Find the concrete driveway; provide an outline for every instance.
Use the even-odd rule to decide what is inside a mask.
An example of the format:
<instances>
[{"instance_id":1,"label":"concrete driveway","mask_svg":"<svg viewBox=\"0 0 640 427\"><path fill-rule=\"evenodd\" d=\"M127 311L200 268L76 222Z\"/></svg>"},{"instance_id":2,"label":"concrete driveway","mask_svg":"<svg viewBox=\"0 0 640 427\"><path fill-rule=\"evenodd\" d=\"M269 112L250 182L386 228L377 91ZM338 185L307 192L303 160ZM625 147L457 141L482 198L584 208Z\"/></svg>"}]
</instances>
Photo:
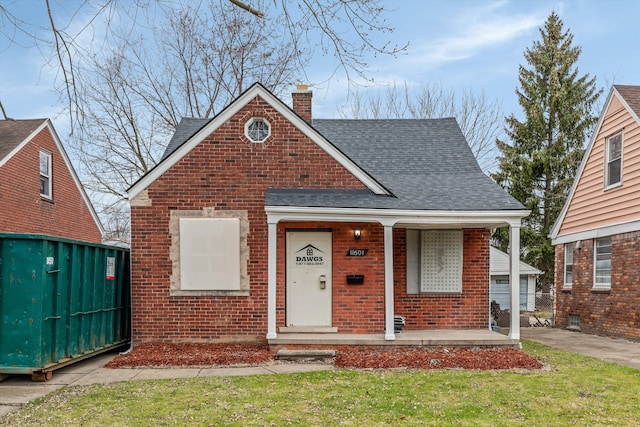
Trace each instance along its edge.
<instances>
[{"instance_id":1,"label":"concrete driveway","mask_svg":"<svg viewBox=\"0 0 640 427\"><path fill-rule=\"evenodd\" d=\"M582 354L608 361L640 370L640 343L617 339L602 337L568 330L545 327L529 327L527 328L521 328L521 339L537 342L551 347Z\"/></svg>"}]
</instances>

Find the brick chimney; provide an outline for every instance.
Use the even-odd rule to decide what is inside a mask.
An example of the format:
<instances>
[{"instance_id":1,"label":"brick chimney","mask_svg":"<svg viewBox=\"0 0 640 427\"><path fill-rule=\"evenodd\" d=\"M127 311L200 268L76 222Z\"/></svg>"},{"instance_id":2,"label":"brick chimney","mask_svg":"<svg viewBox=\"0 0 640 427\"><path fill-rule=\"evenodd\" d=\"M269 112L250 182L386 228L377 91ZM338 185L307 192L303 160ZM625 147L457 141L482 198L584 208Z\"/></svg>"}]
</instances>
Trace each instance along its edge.
<instances>
[{"instance_id":1,"label":"brick chimney","mask_svg":"<svg viewBox=\"0 0 640 427\"><path fill-rule=\"evenodd\" d=\"M300 84L296 86L296 90L292 94L292 102L293 110L302 118L306 121L311 121L312 117L312 93L309 89L307 85Z\"/></svg>"}]
</instances>

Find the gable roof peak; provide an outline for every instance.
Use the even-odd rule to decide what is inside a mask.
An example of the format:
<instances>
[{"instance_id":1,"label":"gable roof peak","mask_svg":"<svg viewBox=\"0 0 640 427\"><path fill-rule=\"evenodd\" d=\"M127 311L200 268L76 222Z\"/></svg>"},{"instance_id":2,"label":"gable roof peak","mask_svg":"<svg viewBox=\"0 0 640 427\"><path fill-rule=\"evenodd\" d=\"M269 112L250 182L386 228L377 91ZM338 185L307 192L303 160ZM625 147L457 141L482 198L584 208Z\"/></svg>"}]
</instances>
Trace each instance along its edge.
<instances>
[{"instance_id":1,"label":"gable roof peak","mask_svg":"<svg viewBox=\"0 0 640 427\"><path fill-rule=\"evenodd\" d=\"M640 116L640 86L630 85L613 85L613 89L622 97L629 107L637 115L635 116Z\"/></svg>"}]
</instances>

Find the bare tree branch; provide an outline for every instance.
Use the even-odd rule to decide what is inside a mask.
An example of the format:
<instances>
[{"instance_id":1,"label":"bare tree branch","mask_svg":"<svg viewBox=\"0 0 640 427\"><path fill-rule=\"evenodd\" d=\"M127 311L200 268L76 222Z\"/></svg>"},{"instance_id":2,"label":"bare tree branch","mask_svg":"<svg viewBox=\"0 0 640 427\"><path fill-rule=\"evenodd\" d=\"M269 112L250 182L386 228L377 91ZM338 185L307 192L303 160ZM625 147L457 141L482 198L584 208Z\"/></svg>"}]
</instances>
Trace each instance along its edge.
<instances>
[{"instance_id":1,"label":"bare tree branch","mask_svg":"<svg viewBox=\"0 0 640 427\"><path fill-rule=\"evenodd\" d=\"M495 149L495 139L500 133L502 126L502 115L499 102L490 100L483 92L476 96L468 89L464 89L459 96L454 90L445 90L441 84L422 85L417 87L410 86L406 83L400 87L394 83L381 92L380 90L366 97L362 92L358 92L353 96L349 105L342 109L341 115L346 118L357 118L361 119L370 118L378 119L383 118L413 118L417 119L428 118L455 117L473 153L482 169L488 171L492 169L497 165Z\"/></svg>"}]
</instances>

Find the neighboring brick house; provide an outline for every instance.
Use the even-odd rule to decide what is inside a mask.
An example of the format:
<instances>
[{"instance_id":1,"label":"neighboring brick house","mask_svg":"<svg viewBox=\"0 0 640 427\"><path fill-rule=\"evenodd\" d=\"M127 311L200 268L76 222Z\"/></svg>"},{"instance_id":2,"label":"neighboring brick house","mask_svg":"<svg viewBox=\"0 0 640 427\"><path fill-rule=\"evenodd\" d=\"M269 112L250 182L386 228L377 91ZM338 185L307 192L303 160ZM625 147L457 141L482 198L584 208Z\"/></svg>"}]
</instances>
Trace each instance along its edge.
<instances>
[{"instance_id":1,"label":"neighboring brick house","mask_svg":"<svg viewBox=\"0 0 640 427\"><path fill-rule=\"evenodd\" d=\"M576 329L587 333L636 340L640 339L640 86L613 85L608 97L594 135L589 144L566 203L550 234L555 251L556 326L562 328Z\"/></svg>"},{"instance_id":2,"label":"neighboring brick house","mask_svg":"<svg viewBox=\"0 0 640 427\"><path fill-rule=\"evenodd\" d=\"M40 234L96 243L102 243L103 229L98 217L49 119L40 119L18 120L0 120L0 233Z\"/></svg>"},{"instance_id":3,"label":"neighboring brick house","mask_svg":"<svg viewBox=\"0 0 640 427\"><path fill-rule=\"evenodd\" d=\"M456 329L485 331L489 330L489 236L495 227L510 226L512 241L511 275L519 278L519 227L528 212L481 171L454 119L404 120L318 120L311 117L312 93L301 87L293 95L293 110L259 84L254 84L213 119L182 119L160 162L129 189L131 212L133 343L265 339L272 344L288 334L380 334L388 341L394 340L394 314L406 317L406 330ZM515 307L510 338L519 340L519 280L513 280L511 306Z\"/></svg>"}]
</instances>

